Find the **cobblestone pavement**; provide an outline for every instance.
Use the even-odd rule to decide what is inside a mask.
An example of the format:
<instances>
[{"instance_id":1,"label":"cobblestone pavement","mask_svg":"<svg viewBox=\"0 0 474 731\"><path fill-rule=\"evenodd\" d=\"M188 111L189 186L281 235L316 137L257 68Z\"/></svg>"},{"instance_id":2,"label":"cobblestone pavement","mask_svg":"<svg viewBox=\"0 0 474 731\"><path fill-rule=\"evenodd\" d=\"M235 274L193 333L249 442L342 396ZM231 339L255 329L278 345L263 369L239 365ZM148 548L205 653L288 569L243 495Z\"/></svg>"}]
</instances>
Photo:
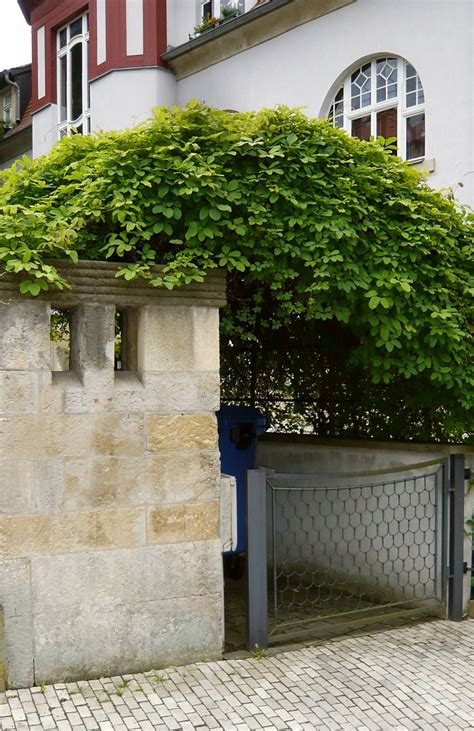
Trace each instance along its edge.
<instances>
[{"instance_id":1,"label":"cobblestone pavement","mask_svg":"<svg viewBox=\"0 0 474 731\"><path fill-rule=\"evenodd\" d=\"M347 638L258 658L236 659L170 668L149 673L0 693L0 729L99 729L105 731L140 729L144 731L193 731L197 729L283 729L293 731L319 729L400 729L447 730L474 729L474 620L457 624L438 621L373 634Z\"/></svg>"}]
</instances>

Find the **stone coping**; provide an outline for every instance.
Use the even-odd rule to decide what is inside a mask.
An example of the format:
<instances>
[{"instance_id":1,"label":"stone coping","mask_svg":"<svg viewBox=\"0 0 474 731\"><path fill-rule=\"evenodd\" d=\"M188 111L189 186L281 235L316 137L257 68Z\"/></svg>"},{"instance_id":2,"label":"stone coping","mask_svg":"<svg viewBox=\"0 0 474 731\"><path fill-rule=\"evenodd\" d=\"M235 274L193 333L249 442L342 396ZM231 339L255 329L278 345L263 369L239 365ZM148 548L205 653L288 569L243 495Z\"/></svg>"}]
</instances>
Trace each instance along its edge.
<instances>
[{"instance_id":1,"label":"stone coping","mask_svg":"<svg viewBox=\"0 0 474 731\"><path fill-rule=\"evenodd\" d=\"M426 453L455 454L474 454L474 445L464 444L402 442L398 441L379 441L375 440L324 438L309 434L275 433L270 432L258 437L259 442L274 443L298 446L303 445L308 445L338 448L352 448L378 450L402 451Z\"/></svg>"},{"instance_id":2,"label":"stone coping","mask_svg":"<svg viewBox=\"0 0 474 731\"><path fill-rule=\"evenodd\" d=\"M19 290L19 284L24 275L17 275L5 272L0 272L0 303L17 300L34 299L51 302L54 307L71 307L87 302L103 304L114 304L119 307L136 307L148 305L173 306L178 305L212 307L220 308L226 306L226 279L225 272L218 270L211 271L207 274L203 283L195 283L170 290L160 287L153 287L144 280L127 281L122 277L115 276L123 264L103 261L79 261L76 265L69 261L57 260L48 261L69 281L72 289L60 290L54 287L34 298L29 295L22 295ZM157 275L162 271L163 267L156 267L154 271Z\"/></svg>"},{"instance_id":3,"label":"stone coping","mask_svg":"<svg viewBox=\"0 0 474 731\"><path fill-rule=\"evenodd\" d=\"M357 0L270 0L272 1L252 9L202 34L195 38L164 53L161 57L171 68L179 80L273 38L314 19L352 3Z\"/></svg>"}]
</instances>

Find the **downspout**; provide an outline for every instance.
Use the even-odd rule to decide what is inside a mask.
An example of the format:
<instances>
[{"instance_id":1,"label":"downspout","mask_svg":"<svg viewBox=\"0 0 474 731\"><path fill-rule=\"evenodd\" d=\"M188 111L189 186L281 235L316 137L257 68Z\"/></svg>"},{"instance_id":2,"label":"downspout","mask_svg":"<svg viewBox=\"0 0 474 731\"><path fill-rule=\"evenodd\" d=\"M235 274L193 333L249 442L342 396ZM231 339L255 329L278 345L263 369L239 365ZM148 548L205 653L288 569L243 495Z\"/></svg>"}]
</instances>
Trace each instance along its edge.
<instances>
[{"instance_id":1,"label":"downspout","mask_svg":"<svg viewBox=\"0 0 474 731\"><path fill-rule=\"evenodd\" d=\"M20 122L21 112L21 92L20 87L17 82L13 81L13 79L9 76L10 72L8 70L4 75L5 81L11 86L16 89L17 95L17 101L16 108L17 114L14 123Z\"/></svg>"}]
</instances>

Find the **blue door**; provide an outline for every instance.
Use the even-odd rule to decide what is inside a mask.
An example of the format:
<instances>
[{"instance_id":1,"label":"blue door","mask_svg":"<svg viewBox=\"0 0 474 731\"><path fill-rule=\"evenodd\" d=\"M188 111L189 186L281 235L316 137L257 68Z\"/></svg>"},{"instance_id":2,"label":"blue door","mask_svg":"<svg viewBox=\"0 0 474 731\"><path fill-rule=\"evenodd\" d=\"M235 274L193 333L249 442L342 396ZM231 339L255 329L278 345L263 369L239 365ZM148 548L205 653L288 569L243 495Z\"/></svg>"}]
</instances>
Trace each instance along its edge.
<instances>
[{"instance_id":1,"label":"blue door","mask_svg":"<svg viewBox=\"0 0 474 731\"><path fill-rule=\"evenodd\" d=\"M237 485L237 532L238 538L235 553L244 553L246 549L245 538L245 485L246 471L255 468L257 436L263 434L269 427L269 419L254 408L233 406L223 406L217 414L219 439L219 446L221 458L221 471L225 474L235 476Z\"/></svg>"}]
</instances>

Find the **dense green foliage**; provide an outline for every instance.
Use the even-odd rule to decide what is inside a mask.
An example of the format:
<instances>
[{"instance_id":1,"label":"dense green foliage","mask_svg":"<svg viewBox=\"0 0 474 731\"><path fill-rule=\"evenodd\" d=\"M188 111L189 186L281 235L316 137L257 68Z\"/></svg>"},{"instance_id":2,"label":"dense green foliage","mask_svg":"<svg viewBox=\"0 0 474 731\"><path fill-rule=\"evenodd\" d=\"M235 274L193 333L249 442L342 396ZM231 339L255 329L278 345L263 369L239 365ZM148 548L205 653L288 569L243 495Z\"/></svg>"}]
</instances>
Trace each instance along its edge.
<instances>
[{"instance_id":1,"label":"dense green foliage","mask_svg":"<svg viewBox=\"0 0 474 731\"><path fill-rule=\"evenodd\" d=\"M324 121L310 120L297 111L281 109L253 114L224 113L194 103L183 110L158 109L152 122L126 132L65 139L47 156L6 175L0 194L0 257L6 269L22 275L21 291L35 295L48 286L66 286L48 259L71 257L124 259L123 277L147 276L158 286L172 287L203 278L207 269L221 266L229 271L229 304L222 321L225 395L255 401L273 394L283 423L300 427L308 423L321 433L430 438L459 438L472 429L474 396L472 305L474 218L447 197L428 188L416 171L386 150L381 142L364 143L350 138ZM331 428L317 426L330 419L329 396L339 416ZM153 278L149 270L156 263L166 264L164 275Z\"/></svg>"}]
</instances>

